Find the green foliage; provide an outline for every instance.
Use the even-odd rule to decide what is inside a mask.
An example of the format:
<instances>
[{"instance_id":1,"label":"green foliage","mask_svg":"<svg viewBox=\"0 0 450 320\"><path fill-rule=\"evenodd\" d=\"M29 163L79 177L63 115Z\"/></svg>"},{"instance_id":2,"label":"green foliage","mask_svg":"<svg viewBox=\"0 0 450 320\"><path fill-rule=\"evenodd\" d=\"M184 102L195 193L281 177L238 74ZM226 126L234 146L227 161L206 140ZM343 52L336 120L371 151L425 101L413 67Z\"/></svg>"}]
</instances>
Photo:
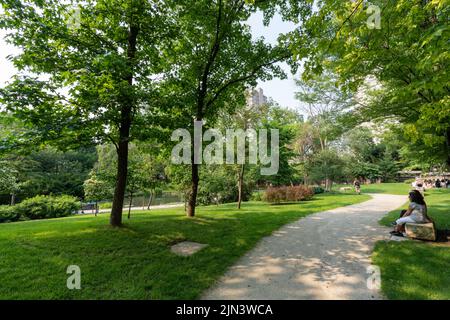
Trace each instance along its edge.
<instances>
[{"instance_id":1,"label":"green foliage","mask_svg":"<svg viewBox=\"0 0 450 320\"><path fill-rule=\"evenodd\" d=\"M355 1L325 0L319 2L316 8L298 30L290 35L291 47L299 60L305 58L303 79L308 80L323 72L338 75L336 85L349 92L359 93L358 101L352 107L350 117L357 123L378 119L395 119L404 124L405 134L412 143L420 143L436 151L428 153L431 158L438 158L450 166L450 135L449 80L448 71L449 67L448 42L450 31L448 20L450 7L447 0L437 1L390 1L374 0L369 4L378 6L381 10L381 28L370 28L367 23L370 17L367 12L368 1ZM287 16L296 14L301 15L300 11L287 9Z\"/></svg>"},{"instance_id":2,"label":"green foliage","mask_svg":"<svg viewBox=\"0 0 450 320\"><path fill-rule=\"evenodd\" d=\"M306 164L306 169L311 180L316 183L320 183L324 180L338 181L344 179L345 175L344 171L345 163L335 150L325 150L313 155Z\"/></svg>"},{"instance_id":3,"label":"green foliage","mask_svg":"<svg viewBox=\"0 0 450 320\"><path fill-rule=\"evenodd\" d=\"M9 153L2 156L9 164L3 168L9 168L13 170L16 181L15 185L10 183L2 186L13 186L14 192L19 199L23 199L35 196L41 194L45 195L54 194L67 194L82 198L84 194L83 189L83 183L93 166L97 156L96 152L94 148L83 148L76 150L64 152L58 151L50 147L24 154L14 153ZM0 194L5 193L12 194L13 190L0 190Z\"/></svg>"},{"instance_id":4,"label":"green foliage","mask_svg":"<svg viewBox=\"0 0 450 320\"><path fill-rule=\"evenodd\" d=\"M325 192L324 188L323 188L319 186L314 186L312 187L314 194L320 194Z\"/></svg>"},{"instance_id":5,"label":"green foliage","mask_svg":"<svg viewBox=\"0 0 450 320\"><path fill-rule=\"evenodd\" d=\"M99 203L99 209L111 209L112 207L112 202L108 201L104 202Z\"/></svg>"},{"instance_id":6,"label":"green foliage","mask_svg":"<svg viewBox=\"0 0 450 320\"><path fill-rule=\"evenodd\" d=\"M169 2L158 2L157 11L149 1L78 1L62 2L34 0L30 1L2 1L3 11L0 28L8 30L6 40L21 49L21 53L11 58L18 69L27 68L31 73L16 76L11 83L0 91L0 99L11 113L27 125L23 130L31 129L36 139L54 143L62 148L83 144L104 143L112 140L118 142L123 105L131 104L133 109L131 139L144 136L154 129L149 123L155 118L145 117L143 110L148 111L155 106L153 93L155 89L151 75L161 72L167 64L159 47L173 35L173 20L169 17L174 11L167 10ZM128 32L134 28L138 30L138 52L130 59ZM70 24L75 9L79 10L77 25ZM69 88L63 96L58 90L65 87ZM46 74L47 78L44 82L36 75ZM130 75L135 82L128 82Z\"/></svg>"},{"instance_id":7,"label":"green foliage","mask_svg":"<svg viewBox=\"0 0 450 320\"><path fill-rule=\"evenodd\" d=\"M129 142L138 139L153 138L172 125L172 121L161 121L164 112L169 111L171 105L167 102L164 108L159 109L165 99L160 93L168 74L174 70L170 64L168 50L173 47L175 35L182 29L175 25L178 19L174 18L178 8L173 1L160 1L156 3L143 0L124 1L118 0L83 1L79 0L64 2L48 0L14 1L1 1L3 9L0 18L0 28L7 30L6 41L20 49L18 54L10 58L18 70L27 70L27 73L17 74L8 85L0 89L0 102L3 108L24 124L24 131L28 131L28 136L34 136L33 142L52 144L64 150L74 147L110 143L116 146L120 160L117 169L117 180L114 201L118 204L112 212L111 224L117 226L121 224L121 213L126 183L128 146ZM74 6L77 12L74 19ZM132 183L127 187L132 190Z\"/></svg>"},{"instance_id":8,"label":"green foliage","mask_svg":"<svg viewBox=\"0 0 450 320\"><path fill-rule=\"evenodd\" d=\"M269 80L276 76L285 77L284 71L275 63L289 59L290 55L286 47L281 45L272 46L261 38L253 41L249 28L243 24L256 9L255 5L242 2L235 3L226 1L199 1L180 0L176 1L178 9L177 16L179 34L176 44L168 54L167 61L176 72L176 77L171 78L170 96L175 97L170 102L180 109L178 120L182 122L184 127L191 128L193 116L198 120L206 119L212 123L219 117L221 109L231 113L238 107L243 105L245 96L245 89L250 86L256 86L257 79ZM268 3L262 10L270 10L273 4Z\"/></svg>"},{"instance_id":9,"label":"green foliage","mask_svg":"<svg viewBox=\"0 0 450 320\"><path fill-rule=\"evenodd\" d=\"M260 191L256 191L252 192L252 193L250 197L250 201L263 201L264 196L264 192Z\"/></svg>"},{"instance_id":10,"label":"green foliage","mask_svg":"<svg viewBox=\"0 0 450 320\"><path fill-rule=\"evenodd\" d=\"M16 206L4 205L0 205L0 223L8 222L12 222L17 221L20 219L20 215L17 211L17 207Z\"/></svg>"},{"instance_id":11,"label":"green foliage","mask_svg":"<svg viewBox=\"0 0 450 320\"><path fill-rule=\"evenodd\" d=\"M201 180L199 186L198 196L197 200L198 204L204 205L222 203L236 202L238 199L237 172L235 166L219 165L206 165L201 167L201 173L200 171ZM247 201L250 197L250 196L254 181L249 176L249 180L244 178L243 195L243 201Z\"/></svg>"},{"instance_id":12,"label":"green foliage","mask_svg":"<svg viewBox=\"0 0 450 320\"><path fill-rule=\"evenodd\" d=\"M146 191L153 192L165 183L165 162L161 156L155 155L155 151L158 147L148 143L132 143L129 147L129 152L126 193L134 194L140 191ZM113 194L116 179L117 155L114 145L102 145L97 147L98 159L90 173L88 179L84 181L84 191L86 195L86 200L98 201L111 199Z\"/></svg>"},{"instance_id":13,"label":"green foliage","mask_svg":"<svg viewBox=\"0 0 450 320\"><path fill-rule=\"evenodd\" d=\"M295 155L292 145L298 127L302 125L303 121L302 117L296 112L280 106L276 104L272 104L262 118L261 127L268 130L273 129L279 129L279 169L277 174L269 176L264 176L258 175L259 168L256 170L257 178L259 183L270 184L277 186L285 185L293 183L299 183L300 178L296 169L291 163L291 161Z\"/></svg>"},{"instance_id":14,"label":"green foliage","mask_svg":"<svg viewBox=\"0 0 450 320\"><path fill-rule=\"evenodd\" d=\"M32 220L39 219L45 219L69 216L70 215L74 214L75 211L79 209L80 205L79 201L75 198L71 196L67 195L57 196L46 196L38 196L24 200L19 204L14 207L16 212L22 217L27 218Z\"/></svg>"},{"instance_id":15,"label":"green foliage","mask_svg":"<svg viewBox=\"0 0 450 320\"><path fill-rule=\"evenodd\" d=\"M373 132L380 131L380 128L372 129L363 126L359 126L343 134L342 142L343 147L347 149L348 155L344 158L347 165L347 171L350 179L355 178L361 178L373 181L380 179L384 182L390 182L396 180L400 167L400 156L398 152L398 144L392 145L389 134L392 132L386 131L379 141L375 143L376 137Z\"/></svg>"},{"instance_id":16,"label":"green foliage","mask_svg":"<svg viewBox=\"0 0 450 320\"><path fill-rule=\"evenodd\" d=\"M12 194L16 193L19 189L20 187L18 182L17 181L18 172L14 169L9 162L4 161L0 161L0 194L4 192L9 193L7 194Z\"/></svg>"},{"instance_id":17,"label":"green foliage","mask_svg":"<svg viewBox=\"0 0 450 320\"><path fill-rule=\"evenodd\" d=\"M85 201L98 201L112 198L112 186L108 182L104 180L98 179L94 171L87 180L84 181L84 185Z\"/></svg>"}]
</instances>

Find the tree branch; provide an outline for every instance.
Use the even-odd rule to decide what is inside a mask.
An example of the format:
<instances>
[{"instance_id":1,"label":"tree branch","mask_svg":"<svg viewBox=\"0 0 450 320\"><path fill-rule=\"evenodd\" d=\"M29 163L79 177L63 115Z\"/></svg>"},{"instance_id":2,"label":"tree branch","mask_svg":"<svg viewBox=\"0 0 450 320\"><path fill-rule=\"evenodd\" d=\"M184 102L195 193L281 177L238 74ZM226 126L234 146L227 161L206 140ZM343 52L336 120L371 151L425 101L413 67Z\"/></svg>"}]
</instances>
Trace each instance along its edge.
<instances>
[{"instance_id":1,"label":"tree branch","mask_svg":"<svg viewBox=\"0 0 450 320\"><path fill-rule=\"evenodd\" d=\"M250 79L255 76L257 72L261 70L263 68L274 64L281 61L290 56L290 53L289 55L280 57L266 63L260 65L256 67L248 74L238 78L232 79L231 79L226 83L219 89L217 91L212 98L206 104L206 108L207 108L213 104L220 96L226 89L235 84Z\"/></svg>"}]
</instances>

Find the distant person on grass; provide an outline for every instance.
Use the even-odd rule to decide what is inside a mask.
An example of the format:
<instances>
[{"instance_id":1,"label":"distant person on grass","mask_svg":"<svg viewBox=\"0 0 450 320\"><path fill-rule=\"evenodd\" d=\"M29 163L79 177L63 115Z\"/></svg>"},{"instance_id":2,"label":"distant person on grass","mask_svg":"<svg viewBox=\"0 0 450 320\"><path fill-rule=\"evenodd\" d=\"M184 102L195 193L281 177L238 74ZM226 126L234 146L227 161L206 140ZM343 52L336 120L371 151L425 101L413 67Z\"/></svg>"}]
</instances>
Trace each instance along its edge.
<instances>
[{"instance_id":1,"label":"distant person on grass","mask_svg":"<svg viewBox=\"0 0 450 320\"><path fill-rule=\"evenodd\" d=\"M402 210L399 219L392 223L395 227L395 230L390 233L397 236L404 236L405 228L405 223L425 223L432 222L427 213L427 207L423 197L421 193L417 190L412 190L409 194L410 203L407 210Z\"/></svg>"},{"instance_id":2,"label":"distant person on grass","mask_svg":"<svg viewBox=\"0 0 450 320\"><path fill-rule=\"evenodd\" d=\"M361 194L361 190L360 183L358 179L355 179L353 183L355 190L355 191L357 194Z\"/></svg>"}]
</instances>

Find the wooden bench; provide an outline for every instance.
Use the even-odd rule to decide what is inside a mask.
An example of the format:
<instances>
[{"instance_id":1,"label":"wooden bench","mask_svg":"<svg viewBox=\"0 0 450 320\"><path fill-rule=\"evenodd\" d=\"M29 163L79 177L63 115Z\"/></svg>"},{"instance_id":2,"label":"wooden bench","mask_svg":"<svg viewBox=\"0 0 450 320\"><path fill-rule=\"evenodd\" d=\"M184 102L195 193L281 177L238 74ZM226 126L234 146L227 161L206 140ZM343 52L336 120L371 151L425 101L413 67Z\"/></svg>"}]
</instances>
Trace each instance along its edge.
<instances>
[{"instance_id":1,"label":"wooden bench","mask_svg":"<svg viewBox=\"0 0 450 320\"><path fill-rule=\"evenodd\" d=\"M406 223L405 228L406 235L410 238L414 238L417 239L435 241L436 239L436 230L434 224L435 223Z\"/></svg>"}]
</instances>

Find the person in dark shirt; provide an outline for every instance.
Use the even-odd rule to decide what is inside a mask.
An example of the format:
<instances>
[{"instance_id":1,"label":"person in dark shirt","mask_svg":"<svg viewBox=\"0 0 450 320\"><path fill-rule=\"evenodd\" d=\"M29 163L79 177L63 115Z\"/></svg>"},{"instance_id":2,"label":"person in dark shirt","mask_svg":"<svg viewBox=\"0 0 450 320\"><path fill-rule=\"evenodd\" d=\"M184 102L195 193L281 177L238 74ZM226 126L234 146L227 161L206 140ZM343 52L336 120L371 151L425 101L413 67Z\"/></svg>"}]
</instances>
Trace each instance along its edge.
<instances>
[{"instance_id":1,"label":"person in dark shirt","mask_svg":"<svg viewBox=\"0 0 450 320\"><path fill-rule=\"evenodd\" d=\"M358 179L355 179L353 183L353 184L355 188L355 192L358 194L362 193L361 192L360 185L360 183Z\"/></svg>"},{"instance_id":2,"label":"person in dark shirt","mask_svg":"<svg viewBox=\"0 0 450 320\"><path fill-rule=\"evenodd\" d=\"M435 186L437 188L441 188L441 183L440 179L436 179Z\"/></svg>"}]
</instances>

